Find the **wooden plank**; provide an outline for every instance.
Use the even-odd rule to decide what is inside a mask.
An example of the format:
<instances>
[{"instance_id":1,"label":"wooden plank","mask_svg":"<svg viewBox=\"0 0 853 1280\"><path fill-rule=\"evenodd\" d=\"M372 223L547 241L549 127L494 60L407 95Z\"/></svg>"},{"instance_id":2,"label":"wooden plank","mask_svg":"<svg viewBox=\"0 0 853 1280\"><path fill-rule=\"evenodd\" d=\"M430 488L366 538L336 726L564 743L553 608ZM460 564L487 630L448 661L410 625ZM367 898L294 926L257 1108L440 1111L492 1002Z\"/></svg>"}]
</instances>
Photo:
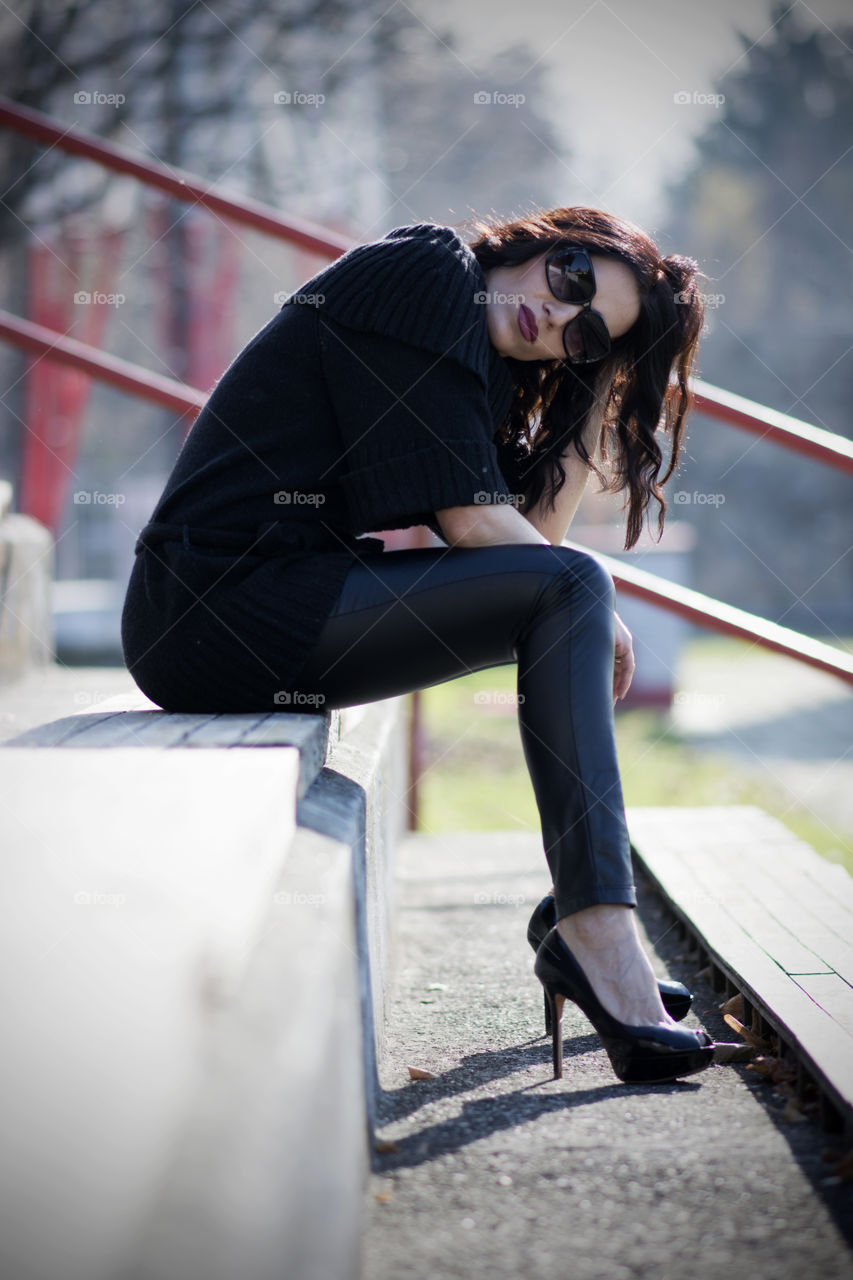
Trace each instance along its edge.
<instances>
[{"instance_id":1,"label":"wooden plank","mask_svg":"<svg viewBox=\"0 0 853 1280\"><path fill-rule=\"evenodd\" d=\"M62 745L78 748L120 746L129 747L171 748L185 745L188 736L214 717L192 713L168 713L160 711L117 712L108 723L100 724L89 729L84 728L72 739Z\"/></svg>"},{"instance_id":2,"label":"wooden plank","mask_svg":"<svg viewBox=\"0 0 853 1280\"><path fill-rule=\"evenodd\" d=\"M695 890L696 882L687 877L680 882L677 875L660 866L651 878L668 888L663 895L695 932L701 944L725 975L761 1010L778 1033L807 1060L814 1076L822 1081L840 1110L849 1109L853 1100L853 1037L813 1001L797 983L821 980L835 975L817 975L793 980L732 920L722 904Z\"/></svg>"},{"instance_id":3,"label":"wooden plank","mask_svg":"<svg viewBox=\"0 0 853 1280\"><path fill-rule=\"evenodd\" d=\"M839 921L839 933L835 937L826 917L838 918L838 911L820 891L817 885L777 857L766 858L766 844L758 842L770 832L778 848L783 846L790 834L782 825L757 812L769 821L758 823L753 812L746 815L743 832L732 833L730 812L725 811L717 822L712 808L700 831L689 818L686 831L674 835L671 823L660 830L661 819L656 817L659 841L675 841L679 848L690 848L695 856L695 874L710 893L726 889L730 912L789 974L830 972L835 966L822 951L828 948L853 974L853 949L848 940L852 935L842 911Z\"/></svg>"},{"instance_id":4,"label":"wooden plank","mask_svg":"<svg viewBox=\"0 0 853 1280\"><path fill-rule=\"evenodd\" d=\"M243 714L230 713L217 715L202 721L185 736L182 745L188 748L230 747L247 745L245 739L257 725L259 720L265 719L267 713L247 713ZM289 743L280 745L294 745Z\"/></svg>"},{"instance_id":5,"label":"wooden plank","mask_svg":"<svg viewBox=\"0 0 853 1280\"><path fill-rule=\"evenodd\" d=\"M0 744L1 748L14 747L53 747L67 744L78 735L91 729L93 724L114 720L116 713L104 713L99 709L88 713L78 713L37 726Z\"/></svg>"},{"instance_id":6,"label":"wooden plank","mask_svg":"<svg viewBox=\"0 0 853 1280\"><path fill-rule=\"evenodd\" d=\"M824 965L823 969L810 963L789 947L775 954L789 973L834 970L853 975L853 910L848 910L847 897L853 908L853 881L844 868L829 864L776 820L758 811L761 822L751 813L745 823L746 839L738 837L731 848L714 854L733 865L735 877L743 884L744 894L751 894L778 923L797 939L807 953L818 956ZM705 831L714 831L713 816L709 818ZM770 951L770 929L762 936Z\"/></svg>"},{"instance_id":7,"label":"wooden plank","mask_svg":"<svg viewBox=\"0 0 853 1280\"><path fill-rule=\"evenodd\" d=\"M707 810L658 809L647 811L636 808L628 810L628 824L636 854L679 918L684 919L714 962L762 1013L782 1037L798 1052L839 1111L849 1113L853 1103L853 1034L848 1024L849 1007L843 977L828 971L791 978L749 931L756 926L754 915L741 909L742 888L727 867L733 860L747 866L756 856L756 839L768 835L768 823L756 819L756 811L747 808L739 831L737 809ZM812 998L811 990L827 992L826 999L838 1016ZM772 837L781 844L788 833L777 823ZM774 941L779 927L775 921L769 931ZM721 835L728 837L725 845L720 844Z\"/></svg>"},{"instance_id":8,"label":"wooden plank","mask_svg":"<svg viewBox=\"0 0 853 1280\"><path fill-rule=\"evenodd\" d=\"M143 745L145 740L143 733L152 716L162 717L165 713L147 711L131 712L115 712L105 718L97 718L81 715L81 724L76 734L64 741L61 745L68 749ZM19 745L17 741L10 745Z\"/></svg>"},{"instance_id":9,"label":"wooden plank","mask_svg":"<svg viewBox=\"0 0 853 1280\"><path fill-rule=\"evenodd\" d=\"M838 974L826 975L804 975L796 979L797 985L851 1037L851 1053L853 1053L853 986Z\"/></svg>"}]
</instances>

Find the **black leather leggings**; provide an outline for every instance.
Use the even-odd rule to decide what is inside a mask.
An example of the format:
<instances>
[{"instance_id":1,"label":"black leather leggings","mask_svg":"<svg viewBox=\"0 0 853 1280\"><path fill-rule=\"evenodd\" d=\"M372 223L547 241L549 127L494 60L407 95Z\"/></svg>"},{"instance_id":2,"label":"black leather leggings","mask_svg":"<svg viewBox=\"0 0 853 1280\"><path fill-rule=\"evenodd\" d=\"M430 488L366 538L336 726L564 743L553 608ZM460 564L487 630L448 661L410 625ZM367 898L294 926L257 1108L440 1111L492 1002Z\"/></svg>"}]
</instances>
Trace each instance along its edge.
<instances>
[{"instance_id":1,"label":"black leather leggings","mask_svg":"<svg viewBox=\"0 0 853 1280\"><path fill-rule=\"evenodd\" d=\"M296 685L301 693L322 694L324 710L361 704L427 687L483 668L517 662L518 717L522 744L540 815L545 853L552 876L559 917L598 903L636 904L613 730L613 581L594 558L562 546L510 544L476 548L429 548L387 552L353 564L342 592Z\"/></svg>"}]
</instances>

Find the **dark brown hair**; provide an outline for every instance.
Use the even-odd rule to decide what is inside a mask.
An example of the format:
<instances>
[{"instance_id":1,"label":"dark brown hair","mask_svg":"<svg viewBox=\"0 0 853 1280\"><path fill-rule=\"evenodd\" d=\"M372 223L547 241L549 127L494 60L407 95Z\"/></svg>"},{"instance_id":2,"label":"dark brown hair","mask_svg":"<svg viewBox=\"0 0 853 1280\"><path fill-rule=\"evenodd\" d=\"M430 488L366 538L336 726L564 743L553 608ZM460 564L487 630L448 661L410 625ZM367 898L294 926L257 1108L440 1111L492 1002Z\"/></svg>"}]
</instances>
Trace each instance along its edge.
<instances>
[{"instance_id":1,"label":"dark brown hair","mask_svg":"<svg viewBox=\"0 0 853 1280\"><path fill-rule=\"evenodd\" d=\"M559 458L570 444L611 493L627 490L626 550L637 542L651 498L658 502L658 537L662 533L667 505L661 488L677 467L690 397L688 385L703 324L704 306L697 286L698 266L695 260L677 255L662 258L652 240L638 226L603 211L582 207L568 207L533 213L510 222L478 218L465 224L469 245L482 269L517 265L544 252L571 244L583 245L593 253L619 258L635 273L640 297L640 317L626 334L613 340L608 356L593 365L573 365L566 360L524 361L506 358L517 390L498 437L529 449L524 468L526 510L543 496L552 510L566 475ZM593 462L582 437L591 413L596 407L603 414L600 442L609 477ZM670 452L665 467L658 437L659 426L670 438Z\"/></svg>"}]
</instances>

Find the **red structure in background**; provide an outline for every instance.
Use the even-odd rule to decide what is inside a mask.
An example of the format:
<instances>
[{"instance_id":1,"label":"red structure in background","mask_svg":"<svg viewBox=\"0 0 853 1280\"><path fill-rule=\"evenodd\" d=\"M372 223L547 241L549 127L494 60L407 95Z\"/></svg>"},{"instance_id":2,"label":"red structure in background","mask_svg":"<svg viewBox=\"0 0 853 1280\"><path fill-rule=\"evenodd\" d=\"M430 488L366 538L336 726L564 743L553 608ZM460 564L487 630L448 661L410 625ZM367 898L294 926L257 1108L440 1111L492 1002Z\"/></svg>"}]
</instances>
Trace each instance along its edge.
<instances>
[{"instance_id":1,"label":"red structure in background","mask_svg":"<svg viewBox=\"0 0 853 1280\"><path fill-rule=\"evenodd\" d=\"M174 220L167 202L163 201L148 212L147 235L153 250L150 268L154 281L153 293L158 351L166 363L168 375L187 385L210 391L232 358L236 293L239 280L240 242L233 228L215 219L190 215L180 228L183 251L181 261L182 287L178 296L170 262L169 237ZM184 430L188 431L195 416L193 412L185 419Z\"/></svg>"},{"instance_id":2,"label":"red structure in background","mask_svg":"<svg viewBox=\"0 0 853 1280\"><path fill-rule=\"evenodd\" d=\"M91 388L91 378L80 370L40 358L29 360L25 374L24 425L19 508L55 532L72 481L84 415ZM101 346L110 306L105 300L113 292L122 239L120 232L104 233L95 238L85 233L65 231L50 244L38 240L30 247L28 259L29 275L28 310L34 322L93 346Z\"/></svg>"},{"instance_id":3,"label":"red structure in background","mask_svg":"<svg viewBox=\"0 0 853 1280\"><path fill-rule=\"evenodd\" d=\"M169 370L183 384L210 389L232 356L234 303L238 282L240 243L230 227L208 219L191 221L181 229L186 252L182 262L186 292L186 317L175 317L166 242L169 231L168 209L164 205L150 212L153 253L156 344L167 368L174 358L176 341L180 341L180 370ZM104 347L108 326L128 303L122 288L121 255L126 239L124 232L79 230L64 230L49 243L40 239L31 245L28 256L28 313L33 324L96 348ZM73 481L93 379L77 367L39 356L30 360L25 373L24 426L18 508L56 533ZM184 415L184 431L188 431L196 414L194 409Z\"/></svg>"}]
</instances>

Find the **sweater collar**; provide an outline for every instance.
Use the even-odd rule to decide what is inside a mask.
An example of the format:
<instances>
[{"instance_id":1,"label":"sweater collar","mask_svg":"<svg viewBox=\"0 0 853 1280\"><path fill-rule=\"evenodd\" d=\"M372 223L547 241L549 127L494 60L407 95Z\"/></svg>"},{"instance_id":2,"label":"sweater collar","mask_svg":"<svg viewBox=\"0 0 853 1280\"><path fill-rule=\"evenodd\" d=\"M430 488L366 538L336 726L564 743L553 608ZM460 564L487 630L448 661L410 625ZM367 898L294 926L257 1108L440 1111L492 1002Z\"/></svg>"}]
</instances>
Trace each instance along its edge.
<instances>
[{"instance_id":1,"label":"sweater collar","mask_svg":"<svg viewBox=\"0 0 853 1280\"><path fill-rule=\"evenodd\" d=\"M492 420L497 429L507 414L514 390L513 380L506 363L489 341L485 307L482 296L487 289L484 274L472 250L449 225L423 223L395 228L380 240L353 247L306 282L285 304L312 305L332 319L353 329L386 335L460 362L478 376L487 394Z\"/></svg>"}]
</instances>

